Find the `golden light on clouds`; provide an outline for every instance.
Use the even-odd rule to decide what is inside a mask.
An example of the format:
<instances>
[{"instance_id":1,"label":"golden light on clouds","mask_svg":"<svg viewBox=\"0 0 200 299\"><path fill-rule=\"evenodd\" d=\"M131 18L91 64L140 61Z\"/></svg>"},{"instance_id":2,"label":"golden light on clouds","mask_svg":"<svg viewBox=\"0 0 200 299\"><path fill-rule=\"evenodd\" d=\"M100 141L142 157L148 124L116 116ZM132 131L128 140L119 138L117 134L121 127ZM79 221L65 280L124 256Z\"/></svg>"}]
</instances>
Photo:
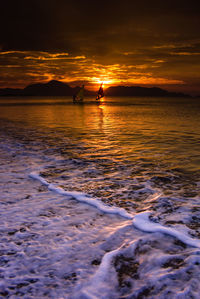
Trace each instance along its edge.
<instances>
[{"instance_id":1,"label":"golden light on clouds","mask_svg":"<svg viewBox=\"0 0 200 299\"><path fill-rule=\"evenodd\" d=\"M87 89L96 90L101 83L103 82L105 88L112 86L121 85L132 86L130 85L155 86L180 86L185 84L184 78L179 77L175 75L171 76L167 73L163 73L163 66L167 67L167 58L150 58L146 59L144 64L140 59L130 57L130 60L119 60L119 63L100 64L95 58L90 58L83 55L70 55L68 52L52 53L41 51L8 51L4 52L0 52L0 58L9 61L9 64L4 63L0 68L3 72L5 76L5 80L2 80L2 85L6 83L6 77L9 77L10 86L11 87L23 87L31 83L42 82L46 82L52 80L59 80L74 86L79 85L84 83ZM122 57L127 57L132 56L133 52L129 53L123 53ZM186 56L186 51L181 54ZM176 54L180 56L179 52ZM18 79L16 82L16 75ZM4 87L10 87L8 86L1 86Z\"/></svg>"},{"instance_id":2,"label":"golden light on clouds","mask_svg":"<svg viewBox=\"0 0 200 299\"><path fill-rule=\"evenodd\" d=\"M100 6L98 1L56 1L52 0L34 1L13 1L12 6L9 1L2 1L0 24L2 29L0 44L0 88L6 87L19 88L38 82L47 82L50 78L68 83L72 86L84 84L88 88L93 89L103 81L105 86L116 85L143 85L160 87L171 91L184 92L199 95L200 91L199 79L200 67L200 39L199 34L200 14L198 1L190 5L185 1L172 1L156 1L156 5L152 5L151 1L146 1L144 6L143 1L127 1L126 5L121 1L101 1ZM103 14L103 20L98 21L96 16L100 9Z\"/></svg>"}]
</instances>

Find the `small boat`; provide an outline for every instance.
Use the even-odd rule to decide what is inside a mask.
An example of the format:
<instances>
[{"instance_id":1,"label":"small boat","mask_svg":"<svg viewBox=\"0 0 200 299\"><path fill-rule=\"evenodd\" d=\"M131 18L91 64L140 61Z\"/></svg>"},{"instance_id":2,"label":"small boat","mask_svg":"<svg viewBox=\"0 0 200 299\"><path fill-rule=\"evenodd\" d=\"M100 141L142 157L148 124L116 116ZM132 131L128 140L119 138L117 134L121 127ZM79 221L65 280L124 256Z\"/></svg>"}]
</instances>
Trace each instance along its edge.
<instances>
[{"instance_id":1,"label":"small boat","mask_svg":"<svg viewBox=\"0 0 200 299\"><path fill-rule=\"evenodd\" d=\"M82 85L82 86L76 95L73 95L73 102L76 103L82 103L84 99L84 85Z\"/></svg>"},{"instance_id":2,"label":"small boat","mask_svg":"<svg viewBox=\"0 0 200 299\"><path fill-rule=\"evenodd\" d=\"M104 97L103 84L103 82L102 82L98 91L96 100L98 101L102 98Z\"/></svg>"}]
</instances>

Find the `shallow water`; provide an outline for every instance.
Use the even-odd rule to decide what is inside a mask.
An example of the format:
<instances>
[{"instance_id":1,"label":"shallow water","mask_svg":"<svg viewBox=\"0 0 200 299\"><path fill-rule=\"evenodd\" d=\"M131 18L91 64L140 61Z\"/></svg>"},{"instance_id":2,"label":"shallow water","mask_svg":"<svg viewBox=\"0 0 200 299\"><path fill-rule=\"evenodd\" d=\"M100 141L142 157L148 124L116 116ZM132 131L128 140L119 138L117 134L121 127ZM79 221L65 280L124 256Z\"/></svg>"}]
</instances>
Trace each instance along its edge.
<instances>
[{"instance_id":1,"label":"shallow water","mask_svg":"<svg viewBox=\"0 0 200 299\"><path fill-rule=\"evenodd\" d=\"M1 160L0 173L1 197L0 208L1 215L0 248L0 295L5 297L52 298L199 298L200 226L200 154L200 99L184 98L107 98L99 105L91 99L87 99L83 105L72 104L70 98L0 98L0 148Z\"/></svg>"}]
</instances>

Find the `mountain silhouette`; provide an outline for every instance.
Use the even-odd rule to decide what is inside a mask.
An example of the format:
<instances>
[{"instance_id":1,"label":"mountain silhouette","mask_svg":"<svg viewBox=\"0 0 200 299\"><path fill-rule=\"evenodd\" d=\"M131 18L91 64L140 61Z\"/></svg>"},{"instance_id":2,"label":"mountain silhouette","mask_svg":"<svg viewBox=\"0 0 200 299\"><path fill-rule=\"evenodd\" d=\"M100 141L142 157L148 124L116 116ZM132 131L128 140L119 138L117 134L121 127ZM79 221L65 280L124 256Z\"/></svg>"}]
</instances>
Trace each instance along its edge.
<instances>
[{"instance_id":1,"label":"mountain silhouette","mask_svg":"<svg viewBox=\"0 0 200 299\"><path fill-rule=\"evenodd\" d=\"M28 85L28 86L24 88L23 92L25 95L38 96L71 96L76 92L77 88L73 88L71 87L67 84L59 81L53 80L46 83L40 83Z\"/></svg>"},{"instance_id":2,"label":"mountain silhouette","mask_svg":"<svg viewBox=\"0 0 200 299\"><path fill-rule=\"evenodd\" d=\"M27 86L23 89L16 89L8 88L0 89L0 96L72 96L77 93L80 87L71 87L66 83L61 82L56 80L52 80L46 83L41 83L31 84ZM146 96L151 97L149 96L160 97L184 97L189 95L181 93L174 92L170 92L160 88L156 87L149 88L145 87L133 86L113 86L105 89L105 95L110 96ZM88 91L90 90L85 90L85 96L95 96L97 92Z\"/></svg>"},{"instance_id":3,"label":"mountain silhouette","mask_svg":"<svg viewBox=\"0 0 200 299\"><path fill-rule=\"evenodd\" d=\"M142 97L146 96L162 97L170 97L168 96L175 97L179 97L188 96L188 95L181 93L174 92L170 92L160 88L156 87L146 88L148 87L130 86L112 86L114 87L110 87L106 90L105 94L109 96L144 96Z\"/></svg>"}]
</instances>

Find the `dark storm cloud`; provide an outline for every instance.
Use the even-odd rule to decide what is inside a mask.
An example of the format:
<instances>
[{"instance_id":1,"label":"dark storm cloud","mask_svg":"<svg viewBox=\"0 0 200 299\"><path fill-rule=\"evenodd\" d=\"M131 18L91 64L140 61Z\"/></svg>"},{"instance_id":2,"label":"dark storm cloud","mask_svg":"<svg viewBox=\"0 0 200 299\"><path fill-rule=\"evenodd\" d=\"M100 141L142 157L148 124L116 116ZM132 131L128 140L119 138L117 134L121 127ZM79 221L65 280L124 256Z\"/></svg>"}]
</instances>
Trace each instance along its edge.
<instances>
[{"instance_id":1,"label":"dark storm cloud","mask_svg":"<svg viewBox=\"0 0 200 299\"><path fill-rule=\"evenodd\" d=\"M133 44L146 46L153 42L158 43L176 39L187 40L199 35L199 15L198 2L192 0L190 4L185 1L167 1L166 3L162 1L135 1L131 0L119 1L113 1L67 0L59 0L55 1L49 0L36 1L31 0L27 1L21 0L16 1L12 0L8 0L1 3L1 44L4 49L24 50L75 51L83 51L96 54L106 53L113 49L113 47L132 48Z\"/></svg>"}]
</instances>

